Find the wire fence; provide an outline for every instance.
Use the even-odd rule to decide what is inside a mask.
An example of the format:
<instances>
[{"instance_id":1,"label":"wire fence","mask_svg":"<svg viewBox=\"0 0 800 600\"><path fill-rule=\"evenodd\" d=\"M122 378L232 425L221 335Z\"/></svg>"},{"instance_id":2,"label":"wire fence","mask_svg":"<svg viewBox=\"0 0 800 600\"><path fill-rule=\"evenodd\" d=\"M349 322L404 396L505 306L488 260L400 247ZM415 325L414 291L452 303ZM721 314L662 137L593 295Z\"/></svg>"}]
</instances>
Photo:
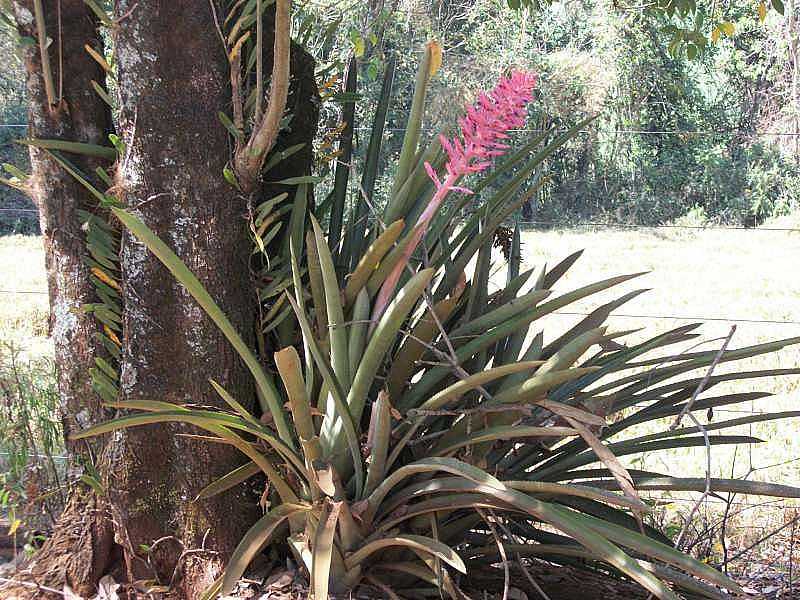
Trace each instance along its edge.
<instances>
[{"instance_id":1,"label":"wire fence","mask_svg":"<svg viewBox=\"0 0 800 600\"><path fill-rule=\"evenodd\" d=\"M666 320L675 320L701 322L718 322L734 324L737 323L779 325L791 325L800 326L800 321L784 320L754 319L726 317L674 315L635 314L613 313L613 318L625 318L661 321ZM16 290L0 289L0 294L7 294L34 295L47 296L48 292L41 290ZM558 310L551 313L557 315L582 316L589 316L593 313L588 312L574 311L566 311Z\"/></svg>"}]
</instances>

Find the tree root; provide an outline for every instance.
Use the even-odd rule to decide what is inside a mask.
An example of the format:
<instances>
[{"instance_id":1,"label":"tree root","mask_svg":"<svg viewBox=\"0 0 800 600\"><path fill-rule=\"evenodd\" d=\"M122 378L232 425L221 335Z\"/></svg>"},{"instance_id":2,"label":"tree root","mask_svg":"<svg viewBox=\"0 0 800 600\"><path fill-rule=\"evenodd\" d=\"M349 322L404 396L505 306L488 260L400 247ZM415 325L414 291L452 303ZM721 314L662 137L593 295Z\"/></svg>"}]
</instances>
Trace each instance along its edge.
<instances>
[{"instance_id":1,"label":"tree root","mask_svg":"<svg viewBox=\"0 0 800 600\"><path fill-rule=\"evenodd\" d=\"M92 489L77 485L72 491L66 506L56 523L53 532L26 567L15 574L13 583L0 584L0 598L7 600L39 600L64 597L60 592L67 586L78 595L88 597L94 595L99 580L119 558L120 552L114 541L113 526L106 504Z\"/></svg>"}]
</instances>

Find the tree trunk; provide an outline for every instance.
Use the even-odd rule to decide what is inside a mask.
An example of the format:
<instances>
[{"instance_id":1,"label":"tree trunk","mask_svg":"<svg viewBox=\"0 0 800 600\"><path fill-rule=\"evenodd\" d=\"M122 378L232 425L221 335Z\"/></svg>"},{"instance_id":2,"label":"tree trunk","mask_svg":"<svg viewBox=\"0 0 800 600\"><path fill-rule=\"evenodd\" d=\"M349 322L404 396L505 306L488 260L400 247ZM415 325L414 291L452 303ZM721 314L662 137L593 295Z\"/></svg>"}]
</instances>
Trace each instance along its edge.
<instances>
[{"instance_id":1,"label":"tree trunk","mask_svg":"<svg viewBox=\"0 0 800 600\"><path fill-rule=\"evenodd\" d=\"M786 32L787 44L791 65L790 97L792 122L794 137L794 157L796 163L800 163L800 31L798 31L798 18L795 0L788 0L785 6L786 20Z\"/></svg>"},{"instance_id":2,"label":"tree trunk","mask_svg":"<svg viewBox=\"0 0 800 600\"><path fill-rule=\"evenodd\" d=\"M86 257L86 241L78 211L82 209L93 212L97 203L79 183L43 151L31 147L31 166L30 193L39 210L44 243L51 312L50 330L54 345L58 387L61 403L61 417L65 436L104 419L106 415L92 387L89 371L96 357L104 354L97 339L98 325L93 315L80 310L84 304L96 301ZM24 54L29 105L29 135L33 138L54 138L98 144L104 143L111 128L110 110L91 88L91 80L104 82L103 70L84 50L84 44L102 48L95 18L82 0L61 0L45 0L43 6L46 35L53 40L46 52L52 66L52 104L43 78L42 57L38 44L29 46ZM91 591L107 566L113 543L113 532L101 501L87 488L76 487L54 528L54 532L20 578L60 589L65 583L80 593ZM13 5L21 36L39 39L33 0L17 0ZM34 588L6 589L0 589L0 598L16 595L40 598L44 595ZM84 460L92 460L86 444L75 445L67 440L67 448ZM78 156L69 156L80 167L90 174L96 165Z\"/></svg>"},{"instance_id":3,"label":"tree trunk","mask_svg":"<svg viewBox=\"0 0 800 600\"><path fill-rule=\"evenodd\" d=\"M81 310L83 305L97 300L86 261L86 240L78 210L96 212L97 202L77 181L43 150L31 147L30 153L32 169L31 194L39 210L45 250L46 267L51 309L50 332L54 344L65 437L100 420L104 414L99 398L92 390L89 368L93 366L95 357L103 355L96 337L99 325L92 315ZM62 0L59 16L56 0L48 0L43 3L48 36L54 40L48 49L49 61L54 66L62 64L62 72L54 69L53 78L56 93L61 81L62 93L53 106L49 103L42 74L42 60L38 46L28 46L25 58L29 104L29 136L33 138L58 139L108 145L107 136L111 129L110 109L92 89L91 80L103 82L106 74L84 49L85 43L97 49L103 46L93 15L82 0ZM38 40L32 0L19 0L15 7L20 34ZM71 154L70 159L86 172L92 173L97 163ZM82 450L67 440L71 450ZM57 48L61 49L62 59L58 58ZM60 33L57 25L60 18Z\"/></svg>"},{"instance_id":4,"label":"tree trunk","mask_svg":"<svg viewBox=\"0 0 800 600\"><path fill-rule=\"evenodd\" d=\"M221 175L229 158L227 133L216 116L230 101L228 64L225 50L217 33L210 4L178 0L127 0L116 3L120 24L116 37L121 136L128 148L117 174L121 200L175 251L200 280L246 340L252 339L255 298L251 291L248 264L251 246L247 236L246 203ZM125 564L130 581L155 578L165 585L176 579L176 591L181 598L196 598L216 579L237 542L255 518L256 503L240 487L205 502L191 502L201 487L241 464L243 458L235 449L177 435L194 431L185 426L158 426L122 430L110 444L109 483L118 536L125 547ZM184 288L150 252L130 234L123 233L121 262L125 303L121 390L122 400L149 399L209 406L225 406L208 383L212 377L248 408L253 406L254 392L251 379L232 347Z\"/></svg>"},{"instance_id":5,"label":"tree trunk","mask_svg":"<svg viewBox=\"0 0 800 600\"><path fill-rule=\"evenodd\" d=\"M114 31L120 136L127 149L117 162L114 191L120 200L174 250L202 282L247 342L252 342L257 301L249 270L248 201L224 181L223 169L230 158L228 134L216 116L230 105L229 65L210 4L176 0L118 0ZM191 502L201 487L242 463L243 458L235 449L179 435L198 431L186 426L172 425L127 429L106 438L98 464L108 494L99 498L87 488L76 486L57 529L33 561L30 580L57 590L66 584L82 595L91 596L100 577L109 572L128 583L147 580L170 586L173 598L197 598L219 574L241 536L259 515L253 492L239 488L205 502ZM120 261L124 304L120 389L121 400L146 399L224 407L207 381L212 377L249 409L255 398L251 377L228 342L182 286L136 238L123 231ZM88 370L99 350L95 343L96 322L90 314L69 311L95 299L89 271L84 263L85 241L76 210L97 204L71 176L40 152L34 152L34 195L40 200L47 243L59 374L67 434L107 418L92 390ZM51 109L38 48L29 49L28 68L34 136L102 144L111 127L109 111L92 92L90 80L102 82L105 74L83 49L85 43L102 48L94 21L83 0L60 0L64 39L49 44L52 64L63 63L64 101ZM312 57L293 44L291 65L294 76L288 107L293 116L289 130L281 133L277 149L304 142L305 149L277 166L264 178L273 181L310 173L319 102ZM19 0L17 11L24 36L36 33L33 0ZM46 23L58 23L57 0L45 1ZM20 597L47 597L42 587L9 590ZM258 194L265 199L279 188L264 183ZM265 19L265 38L272 37L272 19ZM90 174L95 165L83 162L80 168ZM222 2L216 2L217 15L223 15Z\"/></svg>"}]
</instances>

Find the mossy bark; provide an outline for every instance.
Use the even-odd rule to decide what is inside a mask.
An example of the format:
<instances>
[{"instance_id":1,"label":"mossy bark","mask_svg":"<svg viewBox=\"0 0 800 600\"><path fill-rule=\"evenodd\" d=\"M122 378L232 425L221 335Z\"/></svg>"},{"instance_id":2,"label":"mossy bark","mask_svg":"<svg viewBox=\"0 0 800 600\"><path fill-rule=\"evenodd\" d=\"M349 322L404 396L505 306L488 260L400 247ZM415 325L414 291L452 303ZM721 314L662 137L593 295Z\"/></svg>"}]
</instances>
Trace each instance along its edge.
<instances>
[{"instance_id":1,"label":"mossy bark","mask_svg":"<svg viewBox=\"0 0 800 600\"><path fill-rule=\"evenodd\" d=\"M203 284L247 342L253 347L257 300L250 273L251 243L247 223L248 206L270 196L267 188L251 199L238 193L222 176L230 157L228 133L217 118L220 111L229 111L231 98L229 65L210 4L172 0L118 1L119 24L115 40L120 108L120 133L128 152L116 174L121 200L174 250ZM171 585L178 598L196 598L216 579L241 537L259 515L254 496L241 486L204 502L192 501L200 488L244 462L242 454L231 447L178 435L197 431L186 426L171 425L124 430L114 437L109 447L109 489L118 535L123 545L128 580L155 578ZM171 402L227 407L208 384L211 377L249 409L256 404L252 378L229 343L188 293L142 244L127 232L123 236L121 263L125 303L121 393L123 399L156 399ZM279 164L268 178L281 179L310 172L317 113L313 60L297 46L293 46L292 70L303 78L293 84L288 109L293 115L291 133L280 137L278 148L298 143L307 144L297 157ZM265 19L265 30L271 37L274 24ZM216 3L217 15L224 15L224 2Z\"/></svg>"},{"instance_id":2,"label":"mossy bark","mask_svg":"<svg viewBox=\"0 0 800 600\"><path fill-rule=\"evenodd\" d=\"M102 351L96 337L99 327L93 315L82 310L83 305L97 300L86 259L86 240L78 210L96 212L98 201L44 150L30 147L31 166L30 193L39 210L44 246L51 312L50 333L54 343L58 382L65 436L102 419L105 413L98 396L92 392L89 369ZM47 50L53 70L53 82L56 92L61 91L51 106L46 93L39 45L28 45L25 51L25 66L27 78L29 137L109 145L107 137L112 127L110 109L92 89L91 80L102 82L106 79L103 70L83 48L87 44L94 48L103 47L94 16L82 0L62 0L60 11L56 0L43 0L43 10L47 31L43 33L52 41ZM38 40L33 0L20 0L15 3L15 14L21 36ZM79 155L68 155L69 159L85 172L92 173L99 162ZM86 444L74 445L66 440L71 450L82 451Z\"/></svg>"},{"instance_id":3,"label":"mossy bark","mask_svg":"<svg viewBox=\"0 0 800 600\"><path fill-rule=\"evenodd\" d=\"M223 180L231 149L227 133L216 114L230 110L230 80L225 48L218 34L211 4L179 0L119 0L115 5L114 43L119 114L118 133L127 149L116 165L113 193L175 251L202 282L246 340L253 343L257 301L250 274L250 245L247 220L248 205L275 191L266 183L253 198L244 198ZM97 462L106 492L101 496L77 486L51 539L33 561L30 579L59 590L65 583L82 595L91 596L100 577L109 573L121 584L147 580L170 586L170 597L196 599L220 572L240 538L259 515L255 495L241 487L205 502L193 502L195 495L206 484L242 463L242 456L232 448L179 435L198 431L182 425L134 428L113 434L96 447ZM223 407L207 381L212 377L248 408L256 403L251 377L230 345L182 286L135 237L123 231L120 261L124 304L120 388L121 399L149 399ZM55 328L80 325L74 336L56 340L67 433L108 418L92 390L88 371L98 350L93 339L98 327L90 314L63 311L60 306L76 307L94 300L77 209L97 205L67 173L40 152L34 152L34 181L46 234ZM111 127L110 111L92 91L90 80L102 82L105 74L83 49L83 44L102 47L91 12L82 0L61 0L62 39L50 44L51 61L63 70L64 101L53 107L47 101L37 47L29 49L28 66L33 135L104 144ZM272 170L265 179L274 180L310 173L318 110L313 58L293 44L292 68L294 78L288 108L294 116L290 130L279 137L278 148L305 142L304 150ZM35 34L33 0L17 0L17 10L24 36ZM44 0L47 24L58 22L57 0ZM14 587L13 593L22 597L47 597L42 588ZM214 0L218 16L223 14L223 2ZM70 305L63 302L64 290L70 290ZM264 30L272 35L269 17ZM94 164L80 165L90 173Z\"/></svg>"}]
</instances>

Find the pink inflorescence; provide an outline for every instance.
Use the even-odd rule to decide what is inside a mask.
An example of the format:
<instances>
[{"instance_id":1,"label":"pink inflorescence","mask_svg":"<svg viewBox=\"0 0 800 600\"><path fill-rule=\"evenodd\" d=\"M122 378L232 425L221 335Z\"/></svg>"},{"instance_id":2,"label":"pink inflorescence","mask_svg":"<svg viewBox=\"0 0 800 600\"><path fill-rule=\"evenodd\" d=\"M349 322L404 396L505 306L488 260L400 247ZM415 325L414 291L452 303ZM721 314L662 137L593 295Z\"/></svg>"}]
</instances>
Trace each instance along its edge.
<instances>
[{"instance_id":1,"label":"pink inflorescence","mask_svg":"<svg viewBox=\"0 0 800 600\"><path fill-rule=\"evenodd\" d=\"M457 189L452 185L458 177L482 171L490 166L492 158L504 154L508 147L503 141L508 138L507 131L522 127L525 123L528 104L531 100L537 78L535 74L521 71L513 71L510 76L501 78L496 87L490 93L481 93L476 103L468 108L465 117L459 119L461 136L451 140L444 136L440 136L441 143L449 158L446 166L448 187L452 190ZM440 181L432 167L426 162L426 170L438 189L445 185ZM457 191L469 191L459 187Z\"/></svg>"},{"instance_id":2,"label":"pink inflorescence","mask_svg":"<svg viewBox=\"0 0 800 600\"><path fill-rule=\"evenodd\" d=\"M423 163L437 190L421 214L399 261L384 281L374 304L372 317L373 327L384 312L412 255L425 235L429 224L441 204L449 193L454 191L470 194L470 190L456 185L460 177L486 169L491 163L491 158L504 154L508 147L504 142L508 137L507 131L524 126L528 104L531 100L536 78L534 74L514 70L510 77L503 77L490 93L482 93L475 104L467 109L467 115L459 120L461 136L451 140L443 136L439 137L449 159L446 165L447 176L442 183L432 166L427 162Z\"/></svg>"}]
</instances>

